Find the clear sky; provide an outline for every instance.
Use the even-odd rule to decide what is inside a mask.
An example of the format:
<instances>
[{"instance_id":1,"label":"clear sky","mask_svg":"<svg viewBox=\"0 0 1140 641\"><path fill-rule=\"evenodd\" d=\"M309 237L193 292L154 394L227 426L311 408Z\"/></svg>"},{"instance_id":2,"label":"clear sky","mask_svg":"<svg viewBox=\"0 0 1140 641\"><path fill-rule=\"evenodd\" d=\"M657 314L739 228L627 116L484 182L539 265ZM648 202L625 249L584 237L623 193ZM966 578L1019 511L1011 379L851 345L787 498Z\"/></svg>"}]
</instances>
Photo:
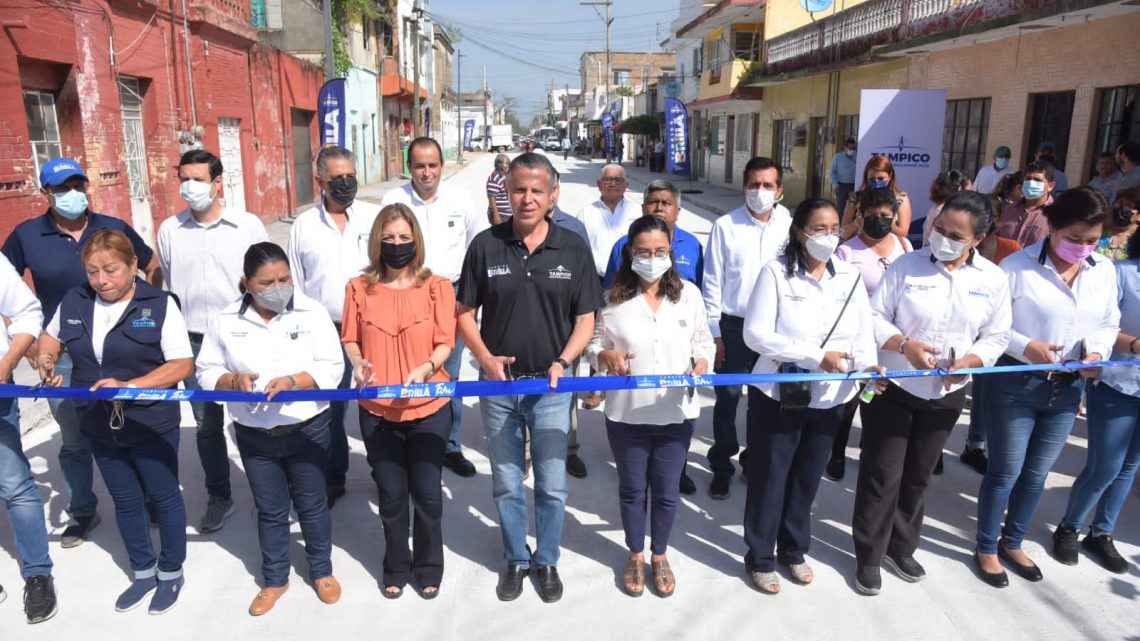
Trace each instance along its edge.
<instances>
[{"instance_id":1,"label":"clear sky","mask_svg":"<svg viewBox=\"0 0 1140 641\"><path fill-rule=\"evenodd\" d=\"M593 7L580 5L578 0L430 0L430 10L434 19L444 25L453 25L462 30L462 39L454 46L463 54L461 88L466 93L482 85L482 72L485 64L488 85L495 96L510 95L518 101L520 122L526 127L534 115L546 109L546 93L552 81L558 87L579 88L578 63L584 51L603 51L605 47L605 24ZM669 23L678 15L678 0L612 0L611 49L619 51L661 51L659 43L669 35ZM605 8L598 6L597 10L604 16Z\"/></svg>"}]
</instances>

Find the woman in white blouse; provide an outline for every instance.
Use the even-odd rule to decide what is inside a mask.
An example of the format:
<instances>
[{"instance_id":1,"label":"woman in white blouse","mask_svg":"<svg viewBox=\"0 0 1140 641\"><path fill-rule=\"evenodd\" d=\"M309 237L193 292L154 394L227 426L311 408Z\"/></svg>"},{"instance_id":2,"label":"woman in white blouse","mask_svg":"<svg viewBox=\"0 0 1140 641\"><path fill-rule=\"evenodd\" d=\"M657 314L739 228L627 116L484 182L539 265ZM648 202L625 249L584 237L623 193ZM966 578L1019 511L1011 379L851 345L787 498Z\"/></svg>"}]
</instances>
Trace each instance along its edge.
<instances>
[{"instance_id":1,"label":"woman in white blouse","mask_svg":"<svg viewBox=\"0 0 1140 641\"><path fill-rule=\"evenodd\" d=\"M645 216L632 222L613 288L607 293L607 306L601 311L586 355L593 366L612 375L705 374L715 351L700 293L694 284L682 280L674 268L669 226L657 216ZM629 553L623 579L625 591L632 596L641 596L645 585L644 548L647 520L646 508L650 493L651 562L654 587L662 598L672 595L676 583L666 555L669 536L679 503L679 483L693 431L692 420L698 417L700 406L691 389L675 388L612 391L607 396L605 409L607 433L617 466L622 521Z\"/></svg>"},{"instance_id":2,"label":"woman in white blouse","mask_svg":"<svg viewBox=\"0 0 1140 641\"><path fill-rule=\"evenodd\" d=\"M898 258L884 275L871 301L876 343L880 346L879 362L889 370L944 368L949 371L966 367L992 366L1008 345L1011 316L1008 283L1000 269L975 251L992 223L993 211L988 197L969 190L949 196L932 227L928 247ZM904 378L891 382L882 395L863 407L863 439L852 523L856 557L856 589L865 594L876 594L881 590L880 564L907 582L925 579L925 571L913 556L920 540L926 490L944 446L965 405L966 376Z\"/></svg>"},{"instance_id":3,"label":"woman in white blouse","mask_svg":"<svg viewBox=\"0 0 1140 641\"><path fill-rule=\"evenodd\" d=\"M802 202L796 209L783 255L763 267L747 308L743 333L745 343L760 355L752 373L765 374L796 368L805 371L843 373L859 369L878 369L869 301L858 269L831 256L839 243L840 219L833 202L815 199ZM744 537L748 552L744 562L754 584L764 593L775 594L781 589L775 563L786 565L795 582L809 584L815 577L804 558L811 542L810 511L846 403L857 394L861 382L836 380L810 383L800 394L774 383L752 385L748 395L747 443L750 453L746 467L748 488L744 524Z\"/></svg>"},{"instance_id":4,"label":"woman in white blouse","mask_svg":"<svg viewBox=\"0 0 1140 641\"><path fill-rule=\"evenodd\" d=\"M340 599L341 588L331 571L331 526L326 493L326 470L331 439L328 401L285 401L279 402L232 402L226 405L234 424L235 437L257 509L264 585L250 605L249 613L255 617L268 612L288 587L290 568L290 512L295 509L304 541L310 576L320 600L330 605ZM344 370L339 336L324 305L295 291L286 252L271 242L254 243L245 253L241 289L244 295L211 320L197 363L197 377L202 389L264 393L268 401L281 392L303 389L336 389Z\"/></svg>"},{"instance_id":5,"label":"woman in white blouse","mask_svg":"<svg viewBox=\"0 0 1140 641\"><path fill-rule=\"evenodd\" d=\"M1120 313L1117 303L1117 277L1112 262L1095 251L1110 210L1102 194L1086 186L1063 192L1045 211L1050 233L1042 240L1006 258L1000 266L1008 277L1012 308L1012 328L1009 345L998 364L1042 364L1069 361L1097 362L1111 353L1119 331ZM1082 378L1096 377L1095 368L1076 371L1002 373L989 375L982 411L987 413L987 439L990 449L988 468L979 492L975 559L983 581L997 588L1009 585L999 559L1027 581L1041 581L1041 571L1020 548L1044 488L1044 480L1062 450L1073 425L1083 389Z\"/></svg>"}]
</instances>

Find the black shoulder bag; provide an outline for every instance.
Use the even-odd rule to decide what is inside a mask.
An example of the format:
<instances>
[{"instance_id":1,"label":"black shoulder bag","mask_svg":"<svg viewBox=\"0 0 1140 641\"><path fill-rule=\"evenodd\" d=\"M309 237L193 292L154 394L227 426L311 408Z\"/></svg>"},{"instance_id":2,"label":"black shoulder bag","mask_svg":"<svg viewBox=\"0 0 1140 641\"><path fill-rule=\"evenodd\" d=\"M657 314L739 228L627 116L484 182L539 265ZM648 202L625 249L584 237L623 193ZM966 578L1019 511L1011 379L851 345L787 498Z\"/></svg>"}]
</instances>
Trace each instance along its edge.
<instances>
[{"instance_id":1,"label":"black shoulder bag","mask_svg":"<svg viewBox=\"0 0 1140 641\"><path fill-rule=\"evenodd\" d=\"M781 410L796 410L808 408L812 399L810 381L778 382ZM825 346L840 322L855 290L861 284L861 279L856 277L853 285L847 296L842 308L829 331L821 343L820 348ZM790 362L780 363L778 373L785 374L804 373L808 371Z\"/></svg>"}]
</instances>

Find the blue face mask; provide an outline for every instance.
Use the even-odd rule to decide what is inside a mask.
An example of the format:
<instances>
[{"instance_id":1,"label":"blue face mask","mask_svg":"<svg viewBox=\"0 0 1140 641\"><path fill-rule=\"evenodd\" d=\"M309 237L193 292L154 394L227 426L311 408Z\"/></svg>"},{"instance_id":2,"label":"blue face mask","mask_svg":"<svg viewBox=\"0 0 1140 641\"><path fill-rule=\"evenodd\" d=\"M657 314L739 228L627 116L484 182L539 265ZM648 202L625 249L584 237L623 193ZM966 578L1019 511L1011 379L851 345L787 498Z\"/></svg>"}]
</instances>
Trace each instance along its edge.
<instances>
[{"instance_id":1,"label":"blue face mask","mask_svg":"<svg viewBox=\"0 0 1140 641\"><path fill-rule=\"evenodd\" d=\"M54 202L53 209L62 216L70 220L75 220L82 216L88 207L88 202L87 195L80 191L74 189L67 192L54 194L53 198Z\"/></svg>"},{"instance_id":2,"label":"blue face mask","mask_svg":"<svg viewBox=\"0 0 1140 641\"><path fill-rule=\"evenodd\" d=\"M995 160L995 165L999 170L1003 170L1008 167L1009 163L1009 158L1000 157Z\"/></svg>"},{"instance_id":3,"label":"blue face mask","mask_svg":"<svg viewBox=\"0 0 1140 641\"><path fill-rule=\"evenodd\" d=\"M870 189L880 189L887 188L889 184L889 179L868 179L868 185Z\"/></svg>"},{"instance_id":4,"label":"blue face mask","mask_svg":"<svg viewBox=\"0 0 1140 641\"><path fill-rule=\"evenodd\" d=\"M1024 180L1022 187L1022 192L1024 197L1031 200L1039 198L1045 195L1046 191L1044 182L1035 180Z\"/></svg>"}]
</instances>

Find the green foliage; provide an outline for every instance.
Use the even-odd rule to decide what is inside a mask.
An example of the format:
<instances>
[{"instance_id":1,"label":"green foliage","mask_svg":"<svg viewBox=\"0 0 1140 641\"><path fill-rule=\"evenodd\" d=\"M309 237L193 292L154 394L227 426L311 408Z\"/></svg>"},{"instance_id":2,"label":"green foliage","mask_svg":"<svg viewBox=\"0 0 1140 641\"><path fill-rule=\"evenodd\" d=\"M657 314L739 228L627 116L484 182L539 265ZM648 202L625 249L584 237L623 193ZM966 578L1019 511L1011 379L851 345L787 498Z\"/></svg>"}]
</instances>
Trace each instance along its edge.
<instances>
[{"instance_id":1,"label":"green foliage","mask_svg":"<svg viewBox=\"0 0 1140 641\"><path fill-rule=\"evenodd\" d=\"M348 42L348 29L350 24L359 22L363 20L375 20L379 18L388 18L390 15L388 3L381 0L331 0L331 9L333 20L333 41L334 73L336 77L346 78L352 66Z\"/></svg>"},{"instance_id":2,"label":"green foliage","mask_svg":"<svg viewBox=\"0 0 1140 641\"><path fill-rule=\"evenodd\" d=\"M463 41L463 30L459 27L453 24L448 24L443 29L453 45Z\"/></svg>"},{"instance_id":3,"label":"green foliage","mask_svg":"<svg viewBox=\"0 0 1140 641\"><path fill-rule=\"evenodd\" d=\"M664 114L657 114L655 115L640 115L629 118L623 121L619 126L618 133L624 134L654 136L659 136L664 124Z\"/></svg>"},{"instance_id":4,"label":"green foliage","mask_svg":"<svg viewBox=\"0 0 1140 641\"><path fill-rule=\"evenodd\" d=\"M618 87L617 92L620 95L626 97L632 97L636 94L632 87L623 85L623 86Z\"/></svg>"}]
</instances>

